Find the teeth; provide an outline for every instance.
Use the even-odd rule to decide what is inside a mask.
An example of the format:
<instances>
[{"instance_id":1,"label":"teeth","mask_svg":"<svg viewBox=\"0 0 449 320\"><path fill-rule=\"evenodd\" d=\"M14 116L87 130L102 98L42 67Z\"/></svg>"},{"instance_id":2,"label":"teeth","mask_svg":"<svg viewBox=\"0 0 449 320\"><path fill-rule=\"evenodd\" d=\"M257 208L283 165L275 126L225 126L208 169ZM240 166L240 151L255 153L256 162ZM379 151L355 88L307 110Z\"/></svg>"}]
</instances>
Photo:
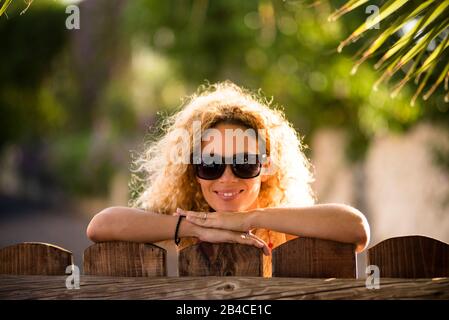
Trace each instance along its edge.
<instances>
[{"instance_id":1,"label":"teeth","mask_svg":"<svg viewBox=\"0 0 449 320\"><path fill-rule=\"evenodd\" d=\"M237 192L216 192L219 194L225 197L231 197L236 195L240 193L240 191L235 191Z\"/></svg>"}]
</instances>

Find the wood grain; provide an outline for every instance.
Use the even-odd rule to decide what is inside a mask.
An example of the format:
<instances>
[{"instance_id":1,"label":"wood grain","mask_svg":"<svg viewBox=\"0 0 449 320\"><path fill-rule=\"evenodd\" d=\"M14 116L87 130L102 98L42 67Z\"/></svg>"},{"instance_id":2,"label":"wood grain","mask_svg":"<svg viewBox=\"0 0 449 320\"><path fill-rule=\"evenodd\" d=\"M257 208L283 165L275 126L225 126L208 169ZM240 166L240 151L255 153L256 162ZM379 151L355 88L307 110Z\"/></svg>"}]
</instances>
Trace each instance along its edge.
<instances>
[{"instance_id":1,"label":"wood grain","mask_svg":"<svg viewBox=\"0 0 449 320\"><path fill-rule=\"evenodd\" d=\"M72 253L67 250L51 244L36 242L27 242L9 246L1 249L0 250L0 274L31 275L65 275L66 267L73 264L73 260Z\"/></svg>"},{"instance_id":2,"label":"wood grain","mask_svg":"<svg viewBox=\"0 0 449 320\"><path fill-rule=\"evenodd\" d=\"M213 299L217 300L228 299L263 300L286 299L384 299L449 299L449 278L427 279L381 279L380 289L366 289L365 280L345 279L270 278L254 277L175 277L135 278L85 276L81 274L80 283L80 289L68 290L65 286L65 277L59 276L23 276L1 275L0 280L0 299L155 299L159 300L168 299Z\"/></svg>"},{"instance_id":3,"label":"wood grain","mask_svg":"<svg viewBox=\"0 0 449 320\"><path fill-rule=\"evenodd\" d=\"M151 244L128 242L118 242L103 242L97 243L91 246L84 251L84 274L89 275L108 276L141 277L166 276L166 250L155 245Z\"/></svg>"},{"instance_id":4,"label":"wood grain","mask_svg":"<svg viewBox=\"0 0 449 320\"><path fill-rule=\"evenodd\" d=\"M263 276L263 255L262 250L248 245L223 243L221 244L215 244L204 242L190 246L180 251L179 256L179 276Z\"/></svg>"},{"instance_id":5,"label":"wood grain","mask_svg":"<svg viewBox=\"0 0 449 320\"><path fill-rule=\"evenodd\" d=\"M368 265L377 265L380 270L380 277L418 278L445 277L449 276L449 245L440 241L424 236L406 236L402 237L390 238L379 243L368 250L367 261Z\"/></svg>"},{"instance_id":6,"label":"wood grain","mask_svg":"<svg viewBox=\"0 0 449 320\"><path fill-rule=\"evenodd\" d=\"M289 241L273 249L272 254L272 277L292 277L315 278L356 278L356 267L355 248L353 244L342 243L333 241L311 238L299 237L299 238Z\"/></svg>"}]
</instances>

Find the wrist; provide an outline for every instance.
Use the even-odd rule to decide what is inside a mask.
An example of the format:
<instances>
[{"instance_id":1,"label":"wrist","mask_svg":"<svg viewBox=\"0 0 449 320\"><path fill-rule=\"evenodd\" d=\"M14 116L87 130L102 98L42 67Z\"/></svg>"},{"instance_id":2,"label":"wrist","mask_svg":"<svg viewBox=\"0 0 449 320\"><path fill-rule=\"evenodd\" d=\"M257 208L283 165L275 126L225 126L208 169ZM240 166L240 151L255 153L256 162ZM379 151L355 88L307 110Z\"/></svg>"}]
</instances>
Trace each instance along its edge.
<instances>
[{"instance_id":1,"label":"wrist","mask_svg":"<svg viewBox=\"0 0 449 320\"><path fill-rule=\"evenodd\" d=\"M249 229L251 230L256 228L260 228L260 222L259 224L261 214L262 214L263 209L254 209L249 212L248 216L247 220L248 218Z\"/></svg>"},{"instance_id":2,"label":"wrist","mask_svg":"<svg viewBox=\"0 0 449 320\"><path fill-rule=\"evenodd\" d=\"M179 228L178 235L180 238L183 237L197 237L198 233L197 230L197 226L192 223L184 218L181 222Z\"/></svg>"}]
</instances>

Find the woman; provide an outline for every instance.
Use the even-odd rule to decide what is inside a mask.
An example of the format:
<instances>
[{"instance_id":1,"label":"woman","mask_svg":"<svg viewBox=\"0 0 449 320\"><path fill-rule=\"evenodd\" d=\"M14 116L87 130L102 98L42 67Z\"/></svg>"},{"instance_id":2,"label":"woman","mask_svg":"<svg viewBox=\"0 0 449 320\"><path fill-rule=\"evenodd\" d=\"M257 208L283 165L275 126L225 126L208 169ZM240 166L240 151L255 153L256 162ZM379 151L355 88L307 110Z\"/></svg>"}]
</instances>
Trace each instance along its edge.
<instances>
[{"instance_id":1,"label":"woman","mask_svg":"<svg viewBox=\"0 0 449 320\"><path fill-rule=\"evenodd\" d=\"M227 242L245 244L261 248L264 253L264 276L271 276L271 249L299 236L320 238L355 244L356 252L362 252L369 242L369 226L363 214L348 205L338 204L316 204L310 185L313 180L309 162L304 154L300 137L281 111L270 107L268 102L229 82L225 82L202 88L186 102L179 112L165 120L162 126L164 135L150 144L148 148L135 163L143 185L143 190L130 207L110 207L95 215L87 229L87 236L94 242L116 240L142 242L157 242L174 239L176 226L180 221L177 236L181 239L179 250L200 241L215 243Z\"/></svg>"}]
</instances>

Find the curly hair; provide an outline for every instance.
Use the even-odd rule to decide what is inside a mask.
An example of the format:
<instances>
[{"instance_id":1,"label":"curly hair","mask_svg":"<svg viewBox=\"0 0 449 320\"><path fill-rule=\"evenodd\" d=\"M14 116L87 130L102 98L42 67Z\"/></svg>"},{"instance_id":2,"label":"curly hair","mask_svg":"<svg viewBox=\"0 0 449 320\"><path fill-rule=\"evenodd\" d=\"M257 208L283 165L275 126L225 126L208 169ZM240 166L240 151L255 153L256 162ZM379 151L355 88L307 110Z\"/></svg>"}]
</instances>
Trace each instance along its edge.
<instances>
[{"instance_id":1,"label":"curly hair","mask_svg":"<svg viewBox=\"0 0 449 320\"><path fill-rule=\"evenodd\" d=\"M137 197L130 202L131 206L158 213L171 215L177 207L187 210L209 212L213 211L203 196L199 183L196 181L192 166L185 162L181 163L173 161L173 155L181 157L185 156L180 143L179 129L188 132L190 147L192 147L194 136L193 121L200 121L202 132L222 122L242 123L245 127L266 132L265 140L266 152L276 169L261 185L258 199L259 207L305 206L315 204L315 198L311 186L313 181L312 166L303 152L305 148L301 137L286 118L283 111L278 107L271 106L271 102L258 93L254 93L238 86L229 81L219 83L200 86L196 93L184 100L178 111L162 120L160 127L162 134L149 141L146 149L133 163L134 178L139 180L140 186ZM267 242L269 238L275 247L286 241L286 235L268 230L257 230L253 232ZM198 242L193 238L183 238L179 249Z\"/></svg>"}]
</instances>

